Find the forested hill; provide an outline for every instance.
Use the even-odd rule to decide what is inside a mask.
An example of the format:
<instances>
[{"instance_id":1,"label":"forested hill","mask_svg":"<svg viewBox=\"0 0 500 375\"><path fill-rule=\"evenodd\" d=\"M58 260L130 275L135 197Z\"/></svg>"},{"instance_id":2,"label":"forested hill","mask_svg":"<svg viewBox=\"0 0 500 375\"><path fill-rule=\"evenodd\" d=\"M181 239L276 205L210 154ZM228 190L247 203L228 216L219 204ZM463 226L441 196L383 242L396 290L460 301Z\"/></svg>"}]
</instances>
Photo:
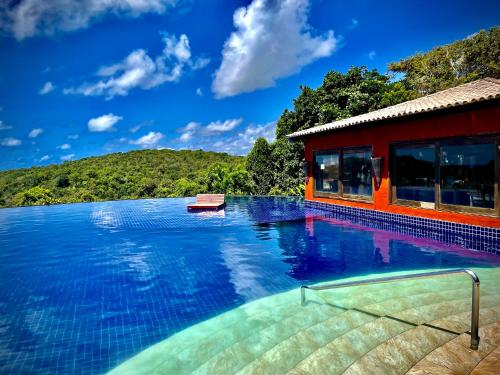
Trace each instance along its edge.
<instances>
[{"instance_id":1,"label":"forested hill","mask_svg":"<svg viewBox=\"0 0 500 375\"><path fill-rule=\"evenodd\" d=\"M251 188L249 176L244 167L245 158L221 153L184 150L180 151L166 150L142 150L123 153L117 153L67 162L63 164L12 170L0 172L0 207L107 200L153 197L190 196L200 192L225 190L237 194L248 194Z\"/></svg>"}]
</instances>

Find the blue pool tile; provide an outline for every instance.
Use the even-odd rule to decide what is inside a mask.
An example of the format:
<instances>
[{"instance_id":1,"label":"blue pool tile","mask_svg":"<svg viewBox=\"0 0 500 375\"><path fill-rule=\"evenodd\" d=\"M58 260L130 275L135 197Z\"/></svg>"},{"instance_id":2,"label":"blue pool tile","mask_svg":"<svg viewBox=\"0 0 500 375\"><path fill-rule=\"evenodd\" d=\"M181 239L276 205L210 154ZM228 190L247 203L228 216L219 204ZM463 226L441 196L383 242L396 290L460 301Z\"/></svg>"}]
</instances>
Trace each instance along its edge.
<instances>
[{"instance_id":1,"label":"blue pool tile","mask_svg":"<svg viewBox=\"0 0 500 375\"><path fill-rule=\"evenodd\" d=\"M302 284L371 273L428 268L500 265L500 258L487 253L498 253L498 231L385 213L304 201L299 198L229 198L226 209L220 212L188 213L185 206L193 199L159 199L20 208L0 210L0 349L0 374L101 374L148 347L183 329L252 300L298 287Z\"/></svg>"}]
</instances>

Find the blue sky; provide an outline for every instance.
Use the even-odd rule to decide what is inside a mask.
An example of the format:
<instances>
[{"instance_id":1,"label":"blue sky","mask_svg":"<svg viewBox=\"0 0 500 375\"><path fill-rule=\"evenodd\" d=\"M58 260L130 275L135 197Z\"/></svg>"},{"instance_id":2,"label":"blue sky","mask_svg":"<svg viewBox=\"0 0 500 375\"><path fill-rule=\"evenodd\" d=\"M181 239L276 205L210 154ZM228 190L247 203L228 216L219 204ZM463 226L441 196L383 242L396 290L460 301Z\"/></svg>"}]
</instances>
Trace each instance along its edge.
<instances>
[{"instance_id":1,"label":"blue sky","mask_svg":"<svg viewBox=\"0 0 500 375\"><path fill-rule=\"evenodd\" d=\"M285 108L290 108L302 85L317 87L328 70L346 71L351 65L365 65L385 73L387 63L467 36L479 30L499 24L500 1L460 1L373 1L255 0L251 1L195 0L109 0L104 2L85 0L25 0L6 2L0 2L0 170L56 163L114 152L148 148L200 149L246 154L256 138L262 135L272 141L275 122Z\"/></svg>"}]
</instances>

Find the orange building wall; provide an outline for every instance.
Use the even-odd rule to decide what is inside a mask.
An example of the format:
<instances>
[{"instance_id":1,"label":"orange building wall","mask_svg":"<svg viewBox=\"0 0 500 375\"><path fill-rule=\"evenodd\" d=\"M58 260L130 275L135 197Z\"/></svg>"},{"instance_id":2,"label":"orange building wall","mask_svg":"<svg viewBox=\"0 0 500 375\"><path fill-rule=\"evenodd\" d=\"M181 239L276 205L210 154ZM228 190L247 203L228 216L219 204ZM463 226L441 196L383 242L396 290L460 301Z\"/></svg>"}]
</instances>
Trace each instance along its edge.
<instances>
[{"instance_id":1,"label":"orange building wall","mask_svg":"<svg viewBox=\"0 0 500 375\"><path fill-rule=\"evenodd\" d=\"M305 138L305 157L313 166L313 152L341 147L366 146L372 145L373 157L384 157L381 183L379 189L374 189L373 202L355 202L342 199L321 198L313 197L314 176L311 168L305 195L306 199L341 205L378 210L394 213L449 221L482 226L500 228L500 219L493 217L409 207L390 204L390 185L388 177L390 144L403 141L436 139L441 138L481 135L500 133L500 105L455 113L428 116L416 119L362 125L358 127L344 129Z\"/></svg>"}]
</instances>

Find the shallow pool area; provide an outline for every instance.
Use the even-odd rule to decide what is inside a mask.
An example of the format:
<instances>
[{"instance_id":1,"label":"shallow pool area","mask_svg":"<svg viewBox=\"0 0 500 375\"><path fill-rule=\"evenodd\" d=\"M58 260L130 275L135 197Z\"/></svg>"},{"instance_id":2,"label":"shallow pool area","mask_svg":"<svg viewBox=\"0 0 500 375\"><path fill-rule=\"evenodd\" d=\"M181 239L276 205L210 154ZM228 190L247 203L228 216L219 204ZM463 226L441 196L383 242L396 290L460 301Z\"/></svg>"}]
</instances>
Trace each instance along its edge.
<instances>
[{"instance_id":1,"label":"shallow pool area","mask_svg":"<svg viewBox=\"0 0 500 375\"><path fill-rule=\"evenodd\" d=\"M420 375L425 374L468 374L486 360L498 369L500 349L500 293L497 286L500 281L500 268L474 269L482 281L479 335L481 339L478 350L470 350L470 342L471 282L467 275L462 274L342 288L333 290L308 291L305 303L300 303L300 293L297 289L256 300L188 328L152 346L115 368L110 375L137 374L294 374L299 375L348 374L352 375L367 374L381 375L392 374ZM380 275L370 275L370 279L388 275L394 277L408 272L393 272ZM366 277L353 277L342 281L360 281ZM484 371L473 375L496 374Z\"/></svg>"},{"instance_id":2,"label":"shallow pool area","mask_svg":"<svg viewBox=\"0 0 500 375\"><path fill-rule=\"evenodd\" d=\"M367 275L411 270L465 267L490 268L500 265L500 257L434 241L371 228L330 218L321 211L306 207L300 198L228 198L226 210L214 212L187 213L186 206L193 198L138 200L6 209L0 210L0 304L0 373L105 373L133 356L187 328L250 303L255 304L282 293L294 293L300 285Z\"/></svg>"}]
</instances>

